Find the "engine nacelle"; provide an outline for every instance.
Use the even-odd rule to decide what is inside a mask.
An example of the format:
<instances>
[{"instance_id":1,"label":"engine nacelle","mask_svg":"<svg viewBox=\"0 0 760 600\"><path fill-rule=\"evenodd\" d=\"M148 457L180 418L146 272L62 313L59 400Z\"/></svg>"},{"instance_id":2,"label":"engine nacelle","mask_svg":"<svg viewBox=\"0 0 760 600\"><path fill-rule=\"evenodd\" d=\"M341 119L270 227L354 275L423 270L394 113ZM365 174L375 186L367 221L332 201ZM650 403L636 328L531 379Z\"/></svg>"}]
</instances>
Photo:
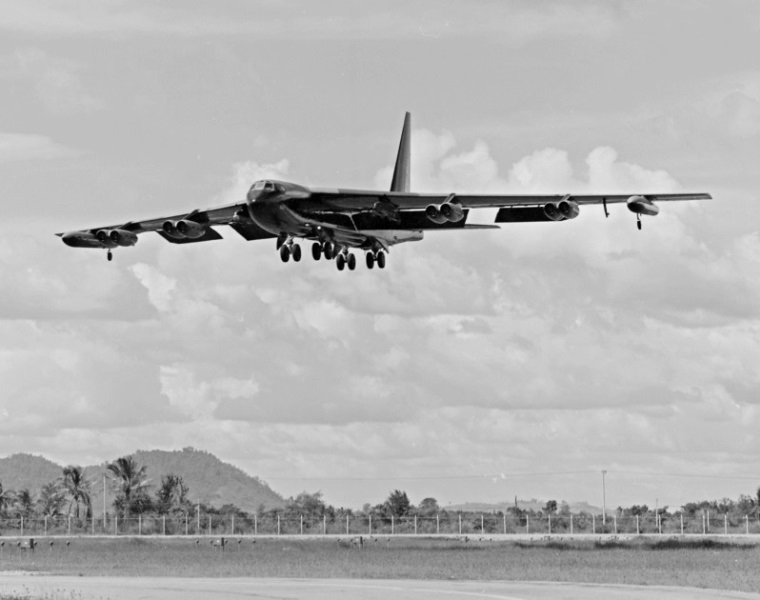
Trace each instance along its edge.
<instances>
[{"instance_id":1,"label":"engine nacelle","mask_svg":"<svg viewBox=\"0 0 760 600\"><path fill-rule=\"evenodd\" d=\"M447 217L442 214L440 209L435 205L430 204L425 210L425 213L428 219L434 223L438 224L442 224L448 221Z\"/></svg>"},{"instance_id":2,"label":"engine nacelle","mask_svg":"<svg viewBox=\"0 0 760 600\"><path fill-rule=\"evenodd\" d=\"M138 240L138 236L133 232L122 229L115 229L108 232L108 236L111 241L117 245L123 247L132 246L136 244Z\"/></svg>"},{"instance_id":3,"label":"engine nacelle","mask_svg":"<svg viewBox=\"0 0 760 600\"><path fill-rule=\"evenodd\" d=\"M176 223L176 231L184 237L194 239L202 237L206 232L206 228L202 225L196 222L188 220L181 220Z\"/></svg>"},{"instance_id":4,"label":"engine nacelle","mask_svg":"<svg viewBox=\"0 0 760 600\"><path fill-rule=\"evenodd\" d=\"M579 208L578 204L574 201L570 200L561 200L557 206L557 208L562 217L566 219L573 219L579 215Z\"/></svg>"},{"instance_id":5,"label":"engine nacelle","mask_svg":"<svg viewBox=\"0 0 760 600\"><path fill-rule=\"evenodd\" d=\"M439 209L440 214L447 220L451 222L458 222L462 220L465 215L461 206L458 202L445 202Z\"/></svg>"},{"instance_id":6,"label":"engine nacelle","mask_svg":"<svg viewBox=\"0 0 760 600\"><path fill-rule=\"evenodd\" d=\"M557 203L550 202L545 204L543 208L544 213L549 220L558 221L562 220L565 218L561 212Z\"/></svg>"},{"instance_id":7,"label":"engine nacelle","mask_svg":"<svg viewBox=\"0 0 760 600\"><path fill-rule=\"evenodd\" d=\"M630 211L639 214L654 216L659 213L659 207L657 206L651 201L644 196L638 195L630 197L627 201L627 206Z\"/></svg>"}]
</instances>

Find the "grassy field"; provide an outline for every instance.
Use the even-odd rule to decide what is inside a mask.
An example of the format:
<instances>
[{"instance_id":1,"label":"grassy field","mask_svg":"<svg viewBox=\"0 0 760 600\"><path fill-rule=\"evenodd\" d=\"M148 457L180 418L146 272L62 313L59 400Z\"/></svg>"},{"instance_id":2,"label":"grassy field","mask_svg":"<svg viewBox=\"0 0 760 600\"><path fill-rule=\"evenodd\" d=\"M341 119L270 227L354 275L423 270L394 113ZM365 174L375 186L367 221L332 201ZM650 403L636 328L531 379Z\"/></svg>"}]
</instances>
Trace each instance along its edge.
<instances>
[{"instance_id":1,"label":"grassy field","mask_svg":"<svg viewBox=\"0 0 760 600\"><path fill-rule=\"evenodd\" d=\"M244 539L232 538L224 552L211 546L208 539L100 539L74 538L68 547L63 539L56 539L52 547L43 538L35 552L21 551L13 546L0 548L0 571L30 571L72 575L106 576L251 577L433 579L454 579L552 581L688 586L756 592L760 591L760 546L704 540L636 540L621 542L575 541L468 541L422 538L366 541L362 549L334 539Z\"/></svg>"}]
</instances>

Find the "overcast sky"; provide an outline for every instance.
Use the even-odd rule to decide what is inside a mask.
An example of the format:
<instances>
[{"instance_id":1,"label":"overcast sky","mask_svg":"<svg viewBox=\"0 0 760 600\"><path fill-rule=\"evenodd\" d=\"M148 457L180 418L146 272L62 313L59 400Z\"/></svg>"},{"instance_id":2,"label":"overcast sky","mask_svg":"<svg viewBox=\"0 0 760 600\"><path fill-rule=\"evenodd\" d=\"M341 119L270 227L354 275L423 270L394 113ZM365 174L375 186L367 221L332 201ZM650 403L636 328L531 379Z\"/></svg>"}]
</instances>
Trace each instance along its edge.
<instances>
[{"instance_id":1,"label":"overcast sky","mask_svg":"<svg viewBox=\"0 0 760 600\"><path fill-rule=\"evenodd\" d=\"M641 503L677 506L688 500L750 494L760 485L760 197L760 5L756 2L454 2L450 1L200 2L4 0L0 10L0 455L34 452L63 463L97 463L140 449L200 447L262 478L284 496L319 490L335 505L379 504L396 487L407 491L413 503L432 495L442 503L538 497L601 502L601 470L607 470L607 506ZM593 192L690 191L713 193L713 202L668 204L639 231L626 207L588 207L572 222L505 225L496 232L436 232L421 242L393 247L386 271L339 272L325 261L282 264L271 241L247 242L226 227L223 241L181 246L149 233L108 263L104 252L66 248L52 233L180 212L241 200L252 181L267 175L319 187L388 188L403 116L413 114L412 187L415 191Z\"/></svg>"}]
</instances>

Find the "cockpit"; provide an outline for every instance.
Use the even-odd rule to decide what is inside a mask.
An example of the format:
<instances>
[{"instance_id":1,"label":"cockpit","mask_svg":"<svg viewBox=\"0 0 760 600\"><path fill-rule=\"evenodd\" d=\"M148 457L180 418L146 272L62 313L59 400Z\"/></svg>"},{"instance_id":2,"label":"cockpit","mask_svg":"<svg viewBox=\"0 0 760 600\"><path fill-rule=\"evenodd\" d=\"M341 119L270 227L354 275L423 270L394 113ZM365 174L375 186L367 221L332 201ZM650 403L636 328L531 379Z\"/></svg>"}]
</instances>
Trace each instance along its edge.
<instances>
[{"instance_id":1,"label":"cockpit","mask_svg":"<svg viewBox=\"0 0 760 600\"><path fill-rule=\"evenodd\" d=\"M248 193L248 199L252 201L263 196L267 196L273 193L282 191L282 188L273 181L265 180L259 180L252 185Z\"/></svg>"}]
</instances>

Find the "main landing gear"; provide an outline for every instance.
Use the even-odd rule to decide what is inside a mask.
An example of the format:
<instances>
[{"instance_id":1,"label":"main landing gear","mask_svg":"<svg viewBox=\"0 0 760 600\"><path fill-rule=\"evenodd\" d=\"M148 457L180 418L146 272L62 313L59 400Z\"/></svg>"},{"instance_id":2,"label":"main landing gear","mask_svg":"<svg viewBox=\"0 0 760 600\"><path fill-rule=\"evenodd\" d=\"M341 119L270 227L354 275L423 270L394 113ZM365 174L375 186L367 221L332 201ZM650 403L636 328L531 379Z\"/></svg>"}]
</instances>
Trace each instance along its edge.
<instances>
[{"instance_id":1,"label":"main landing gear","mask_svg":"<svg viewBox=\"0 0 760 600\"><path fill-rule=\"evenodd\" d=\"M301 249L299 244L290 241L289 243L287 242L283 243L279 248L280 257L283 262L288 262L292 255L294 262L300 262L302 255Z\"/></svg>"},{"instance_id":2,"label":"main landing gear","mask_svg":"<svg viewBox=\"0 0 760 600\"><path fill-rule=\"evenodd\" d=\"M386 257L384 252L381 250L375 253L371 251L366 253L366 265L368 269L372 269L376 263L379 269L384 269L386 262Z\"/></svg>"},{"instance_id":3,"label":"main landing gear","mask_svg":"<svg viewBox=\"0 0 760 600\"><path fill-rule=\"evenodd\" d=\"M345 246L338 246L333 242L328 241L324 242L314 241L311 247L312 258L317 261L323 257L327 260L335 259L337 270L342 271L347 268L352 271L356 269L357 261L356 256ZM288 262L292 258L294 262L300 262L302 255L301 246L287 235L282 235L277 238L276 247L280 255L282 262ZM367 269L373 269L376 264L379 269L385 268L386 256L383 250L370 250L365 254Z\"/></svg>"}]
</instances>

